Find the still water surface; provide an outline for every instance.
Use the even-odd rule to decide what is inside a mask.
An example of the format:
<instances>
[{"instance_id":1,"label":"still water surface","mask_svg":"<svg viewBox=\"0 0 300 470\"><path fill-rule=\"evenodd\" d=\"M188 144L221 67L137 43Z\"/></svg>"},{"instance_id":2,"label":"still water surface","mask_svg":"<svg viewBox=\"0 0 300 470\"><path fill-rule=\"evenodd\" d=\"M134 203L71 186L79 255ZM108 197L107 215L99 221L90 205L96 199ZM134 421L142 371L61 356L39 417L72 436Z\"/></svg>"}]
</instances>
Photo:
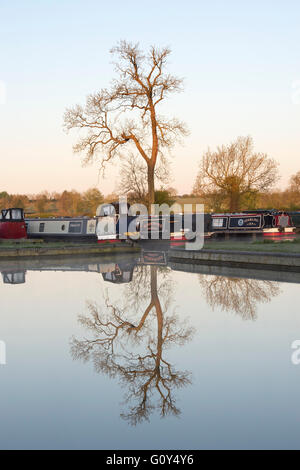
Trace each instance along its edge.
<instances>
[{"instance_id":1,"label":"still water surface","mask_svg":"<svg viewBox=\"0 0 300 470\"><path fill-rule=\"evenodd\" d=\"M0 449L45 449L49 448L126 449L299 448L300 422L300 365L293 365L291 344L300 337L299 293L298 275L286 275L289 282L277 282L271 272L269 276L249 271L251 278L239 277L238 270L232 276L218 275L218 267L210 274L189 273L164 264L161 258L151 258L152 266L145 259L130 256L117 259L54 261L2 266L0 339L6 345L6 364L0 365Z\"/></svg>"}]
</instances>

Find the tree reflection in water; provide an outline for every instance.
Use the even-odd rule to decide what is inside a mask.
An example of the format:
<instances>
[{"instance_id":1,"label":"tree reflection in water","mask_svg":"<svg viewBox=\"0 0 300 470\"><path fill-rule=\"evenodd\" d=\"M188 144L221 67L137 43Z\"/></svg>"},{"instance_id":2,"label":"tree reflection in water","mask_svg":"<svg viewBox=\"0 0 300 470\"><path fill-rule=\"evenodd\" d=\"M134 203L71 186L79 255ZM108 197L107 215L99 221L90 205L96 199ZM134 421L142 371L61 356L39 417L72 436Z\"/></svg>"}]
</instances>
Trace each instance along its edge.
<instances>
[{"instance_id":1,"label":"tree reflection in water","mask_svg":"<svg viewBox=\"0 0 300 470\"><path fill-rule=\"evenodd\" d=\"M179 388L191 383L189 372L176 370L172 364L164 357L165 350L172 344L182 345L192 338L194 329L180 322L174 310L169 312L171 306L172 290L168 269L155 266L139 266L134 274L132 282L126 285L124 298L126 299L124 307L120 307L111 303L106 295L104 306L100 307L95 303L88 302L88 315L79 317L79 322L92 333L92 338L80 340L72 337L71 346L71 351L73 358L93 362L96 371L104 373L113 378L118 378L128 391L125 400L125 404L130 404L128 412L120 413L123 418L133 425L148 419L152 412L157 409L162 417L172 414L179 415L180 411L176 404L173 389ZM148 298L146 306L141 304Z\"/></svg>"},{"instance_id":2,"label":"tree reflection in water","mask_svg":"<svg viewBox=\"0 0 300 470\"><path fill-rule=\"evenodd\" d=\"M238 278L229 278L221 276L213 276L199 275L199 281L207 302L213 310L217 307L221 307L222 311L232 311L242 316L243 319L256 319L257 303L267 303L280 293L279 284L273 281Z\"/></svg>"}]
</instances>

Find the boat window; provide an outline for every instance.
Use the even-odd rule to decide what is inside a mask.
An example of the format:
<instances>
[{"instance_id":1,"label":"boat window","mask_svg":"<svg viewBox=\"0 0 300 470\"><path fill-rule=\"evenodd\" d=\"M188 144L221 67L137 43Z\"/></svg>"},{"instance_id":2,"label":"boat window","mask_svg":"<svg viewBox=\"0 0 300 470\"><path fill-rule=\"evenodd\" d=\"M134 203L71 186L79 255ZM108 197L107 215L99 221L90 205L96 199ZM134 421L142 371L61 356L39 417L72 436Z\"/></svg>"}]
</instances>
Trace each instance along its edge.
<instances>
[{"instance_id":1,"label":"boat window","mask_svg":"<svg viewBox=\"0 0 300 470\"><path fill-rule=\"evenodd\" d=\"M82 229L82 222L70 222L69 227L69 233L81 233Z\"/></svg>"},{"instance_id":2,"label":"boat window","mask_svg":"<svg viewBox=\"0 0 300 470\"><path fill-rule=\"evenodd\" d=\"M105 216L107 216L114 215L115 211L113 206L109 206L105 207L103 212Z\"/></svg>"},{"instance_id":3,"label":"boat window","mask_svg":"<svg viewBox=\"0 0 300 470\"><path fill-rule=\"evenodd\" d=\"M40 233L44 232L45 227L45 223L40 223L39 226L39 231Z\"/></svg>"},{"instance_id":4,"label":"boat window","mask_svg":"<svg viewBox=\"0 0 300 470\"><path fill-rule=\"evenodd\" d=\"M64 231L65 230L65 226L64 223L61 227L61 230Z\"/></svg>"},{"instance_id":5,"label":"boat window","mask_svg":"<svg viewBox=\"0 0 300 470\"><path fill-rule=\"evenodd\" d=\"M4 273L2 274L3 278L3 282L9 284L18 284L25 283L25 273L23 270L22 272L8 273Z\"/></svg>"},{"instance_id":6,"label":"boat window","mask_svg":"<svg viewBox=\"0 0 300 470\"><path fill-rule=\"evenodd\" d=\"M105 217L113 215L115 215L116 212L114 206L112 204L109 204L102 206L100 212L100 217Z\"/></svg>"},{"instance_id":7,"label":"boat window","mask_svg":"<svg viewBox=\"0 0 300 470\"><path fill-rule=\"evenodd\" d=\"M19 209L12 209L11 212L11 218L15 220L19 220L22 219L22 211Z\"/></svg>"}]
</instances>

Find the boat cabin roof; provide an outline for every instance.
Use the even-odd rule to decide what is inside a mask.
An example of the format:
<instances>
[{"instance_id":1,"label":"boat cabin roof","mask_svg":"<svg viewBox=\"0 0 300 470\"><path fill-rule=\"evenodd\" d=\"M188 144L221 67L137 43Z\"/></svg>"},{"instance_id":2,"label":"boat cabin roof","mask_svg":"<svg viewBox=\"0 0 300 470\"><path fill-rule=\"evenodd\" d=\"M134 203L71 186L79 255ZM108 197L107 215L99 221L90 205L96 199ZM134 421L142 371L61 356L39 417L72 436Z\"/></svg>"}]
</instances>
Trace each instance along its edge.
<instances>
[{"instance_id":1,"label":"boat cabin roof","mask_svg":"<svg viewBox=\"0 0 300 470\"><path fill-rule=\"evenodd\" d=\"M99 217L109 216L118 215L127 215L129 211L130 205L131 204L127 203L111 202L113 203L102 204L99 210L98 209L96 215Z\"/></svg>"},{"instance_id":2,"label":"boat cabin roof","mask_svg":"<svg viewBox=\"0 0 300 470\"><path fill-rule=\"evenodd\" d=\"M255 212L251 212L247 213L228 213L212 214L212 217L244 217L255 216L262 215Z\"/></svg>"}]
</instances>

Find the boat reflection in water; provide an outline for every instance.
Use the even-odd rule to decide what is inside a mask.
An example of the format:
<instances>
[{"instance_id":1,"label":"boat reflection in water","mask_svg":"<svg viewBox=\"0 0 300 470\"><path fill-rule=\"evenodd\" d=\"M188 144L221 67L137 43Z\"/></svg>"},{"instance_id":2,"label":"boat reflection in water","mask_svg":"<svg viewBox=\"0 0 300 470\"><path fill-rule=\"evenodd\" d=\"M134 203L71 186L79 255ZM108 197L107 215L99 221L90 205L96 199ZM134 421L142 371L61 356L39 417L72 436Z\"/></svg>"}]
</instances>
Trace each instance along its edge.
<instances>
[{"instance_id":1,"label":"boat reflection in water","mask_svg":"<svg viewBox=\"0 0 300 470\"><path fill-rule=\"evenodd\" d=\"M26 275L27 271L41 271L86 272L101 274L104 280L116 283L126 283L131 281L133 271L137 261L134 257L119 257L118 260L114 258L94 262L91 258L76 258L65 259L63 258L55 260L50 259L30 260L24 260L18 263L10 262L5 262L0 263L0 267L3 283L16 285L21 284L26 282Z\"/></svg>"},{"instance_id":2,"label":"boat reflection in water","mask_svg":"<svg viewBox=\"0 0 300 470\"><path fill-rule=\"evenodd\" d=\"M92 272L101 274L105 281L117 284L121 284L131 282L135 267L139 265L167 265L167 253L164 251L158 251L154 250L148 251L142 250L140 256L125 255L99 258L95 261L92 257L83 258L79 257L54 259L39 259L35 260L29 259L18 261L4 261L0 262L0 270L2 275L3 283L8 284L20 284L26 282L26 271L55 271Z\"/></svg>"}]
</instances>

